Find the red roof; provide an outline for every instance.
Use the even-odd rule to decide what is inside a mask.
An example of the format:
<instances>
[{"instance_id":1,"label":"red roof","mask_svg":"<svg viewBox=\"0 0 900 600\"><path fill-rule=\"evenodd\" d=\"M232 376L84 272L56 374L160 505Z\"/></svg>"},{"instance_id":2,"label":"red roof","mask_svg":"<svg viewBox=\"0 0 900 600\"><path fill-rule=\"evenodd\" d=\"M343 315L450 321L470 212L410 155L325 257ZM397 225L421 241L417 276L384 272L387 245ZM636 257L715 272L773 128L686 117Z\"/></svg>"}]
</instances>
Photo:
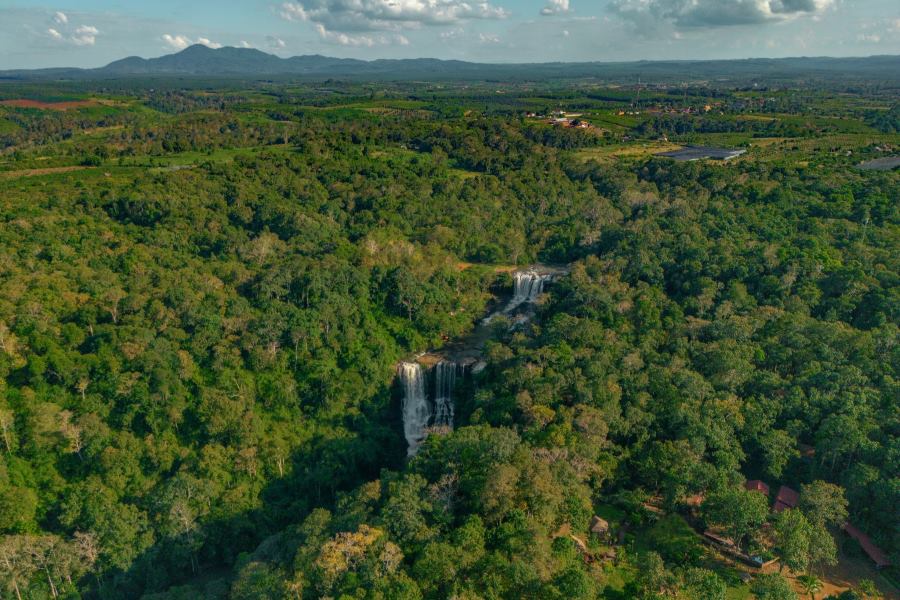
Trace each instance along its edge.
<instances>
[{"instance_id":1,"label":"red roof","mask_svg":"<svg viewBox=\"0 0 900 600\"><path fill-rule=\"evenodd\" d=\"M758 491L763 493L768 496L769 494L769 487L763 482L759 480L750 480L745 483L745 488L750 491Z\"/></svg>"},{"instance_id":2,"label":"red roof","mask_svg":"<svg viewBox=\"0 0 900 600\"><path fill-rule=\"evenodd\" d=\"M858 541L859 544L866 553L875 563L878 568L886 567L892 565L884 552L873 543L869 537L850 523L845 523L843 528L846 533Z\"/></svg>"},{"instance_id":3,"label":"red roof","mask_svg":"<svg viewBox=\"0 0 900 600\"><path fill-rule=\"evenodd\" d=\"M797 506L799 499L799 494L794 490L786 486L782 485L779 490L775 500L776 510L779 503L783 504L788 508L794 508Z\"/></svg>"},{"instance_id":4,"label":"red roof","mask_svg":"<svg viewBox=\"0 0 900 600\"><path fill-rule=\"evenodd\" d=\"M773 506L773 510L775 513L779 513L785 510L791 509L792 507L780 501L776 501Z\"/></svg>"}]
</instances>

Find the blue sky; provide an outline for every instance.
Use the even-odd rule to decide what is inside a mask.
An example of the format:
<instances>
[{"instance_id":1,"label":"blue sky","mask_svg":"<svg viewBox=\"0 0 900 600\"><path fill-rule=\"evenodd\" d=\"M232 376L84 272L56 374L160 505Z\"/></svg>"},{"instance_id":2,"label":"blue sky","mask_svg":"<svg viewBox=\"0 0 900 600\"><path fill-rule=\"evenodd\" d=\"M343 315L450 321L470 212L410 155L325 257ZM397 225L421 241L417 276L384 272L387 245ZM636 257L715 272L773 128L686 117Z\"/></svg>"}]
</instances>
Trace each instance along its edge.
<instances>
[{"instance_id":1,"label":"blue sky","mask_svg":"<svg viewBox=\"0 0 900 600\"><path fill-rule=\"evenodd\" d=\"M51 2L24 0L0 0L0 69L63 66L95 67L129 55L149 57L171 53L193 43L252 47L284 56L316 53L334 56L364 58L435 57L490 62L599 61L798 56L900 54L900 3L896 0L274 0L154 0L146 3L133 0L58 0Z\"/></svg>"}]
</instances>

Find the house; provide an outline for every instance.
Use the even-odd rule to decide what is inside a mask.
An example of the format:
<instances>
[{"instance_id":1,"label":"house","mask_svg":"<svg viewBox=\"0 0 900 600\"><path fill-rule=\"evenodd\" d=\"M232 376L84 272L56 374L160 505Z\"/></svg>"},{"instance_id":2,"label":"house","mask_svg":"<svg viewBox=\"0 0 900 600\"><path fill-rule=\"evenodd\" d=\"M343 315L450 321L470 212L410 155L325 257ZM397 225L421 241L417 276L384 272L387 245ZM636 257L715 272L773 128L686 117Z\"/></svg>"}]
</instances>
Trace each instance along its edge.
<instances>
[{"instance_id":1,"label":"house","mask_svg":"<svg viewBox=\"0 0 900 600\"><path fill-rule=\"evenodd\" d=\"M590 531L594 534L602 537L609 533L610 526L608 522L600 517L595 515L592 519L590 525Z\"/></svg>"},{"instance_id":2,"label":"house","mask_svg":"<svg viewBox=\"0 0 900 600\"><path fill-rule=\"evenodd\" d=\"M789 487L782 485L779 489L773 508L774 512L779 513L785 510L796 508L799 500L799 493Z\"/></svg>"},{"instance_id":3,"label":"house","mask_svg":"<svg viewBox=\"0 0 900 600\"><path fill-rule=\"evenodd\" d=\"M867 555L872 559L875 564L877 569L881 569L886 567L891 566L891 562L883 551L875 545L867 535L848 522L843 525L843 529L848 535L856 540Z\"/></svg>"},{"instance_id":4,"label":"house","mask_svg":"<svg viewBox=\"0 0 900 600\"><path fill-rule=\"evenodd\" d=\"M745 483L745 488L749 491L757 491L762 493L768 497L770 492L769 486L760 480L750 480Z\"/></svg>"}]
</instances>

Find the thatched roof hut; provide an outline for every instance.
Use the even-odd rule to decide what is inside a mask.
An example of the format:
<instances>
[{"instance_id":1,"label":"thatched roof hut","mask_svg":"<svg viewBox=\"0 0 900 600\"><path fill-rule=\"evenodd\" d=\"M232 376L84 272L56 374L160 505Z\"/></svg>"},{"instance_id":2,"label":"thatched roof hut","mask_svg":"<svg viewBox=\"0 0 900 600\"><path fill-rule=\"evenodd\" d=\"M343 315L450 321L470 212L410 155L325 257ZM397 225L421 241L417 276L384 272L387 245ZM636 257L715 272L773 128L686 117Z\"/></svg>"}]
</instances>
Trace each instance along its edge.
<instances>
[{"instance_id":1,"label":"thatched roof hut","mask_svg":"<svg viewBox=\"0 0 900 600\"><path fill-rule=\"evenodd\" d=\"M609 532L610 526L608 522L600 517L595 515L592 519L590 525L590 531L595 534L600 535L604 535Z\"/></svg>"}]
</instances>

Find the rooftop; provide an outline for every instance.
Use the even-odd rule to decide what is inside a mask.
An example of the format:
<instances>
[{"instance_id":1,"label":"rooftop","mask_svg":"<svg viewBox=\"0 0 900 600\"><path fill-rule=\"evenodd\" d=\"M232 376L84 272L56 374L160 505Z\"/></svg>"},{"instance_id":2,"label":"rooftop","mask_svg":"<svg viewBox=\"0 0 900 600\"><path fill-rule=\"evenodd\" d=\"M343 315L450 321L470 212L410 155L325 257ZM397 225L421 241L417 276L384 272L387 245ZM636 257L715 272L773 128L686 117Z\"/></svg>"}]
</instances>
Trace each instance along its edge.
<instances>
[{"instance_id":1,"label":"rooftop","mask_svg":"<svg viewBox=\"0 0 900 600\"><path fill-rule=\"evenodd\" d=\"M882 568L892 565L886 554L872 542L868 536L850 523L846 523L843 527L844 531L851 537L857 540L864 551L875 563L877 568Z\"/></svg>"},{"instance_id":2,"label":"rooftop","mask_svg":"<svg viewBox=\"0 0 900 600\"><path fill-rule=\"evenodd\" d=\"M797 506L799 499L799 493L791 488L783 485L779 489L773 509L776 512L780 512L784 510L794 508Z\"/></svg>"},{"instance_id":3,"label":"rooftop","mask_svg":"<svg viewBox=\"0 0 900 600\"><path fill-rule=\"evenodd\" d=\"M663 152L656 155L671 158L677 161L692 161L706 159L710 159L727 161L737 157L746 153L746 149L731 149L701 146L687 146L678 150Z\"/></svg>"},{"instance_id":4,"label":"rooftop","mask_svg":"<svg viewBox=\"0 0 900 600\"><path fill-rule=\"evenodd\" d=\"M760 480L750 480L745 483L745 488L750 491L758 491L764 493L767 497L769 494L769 486Z\"/></svg>"}]
</instances>

